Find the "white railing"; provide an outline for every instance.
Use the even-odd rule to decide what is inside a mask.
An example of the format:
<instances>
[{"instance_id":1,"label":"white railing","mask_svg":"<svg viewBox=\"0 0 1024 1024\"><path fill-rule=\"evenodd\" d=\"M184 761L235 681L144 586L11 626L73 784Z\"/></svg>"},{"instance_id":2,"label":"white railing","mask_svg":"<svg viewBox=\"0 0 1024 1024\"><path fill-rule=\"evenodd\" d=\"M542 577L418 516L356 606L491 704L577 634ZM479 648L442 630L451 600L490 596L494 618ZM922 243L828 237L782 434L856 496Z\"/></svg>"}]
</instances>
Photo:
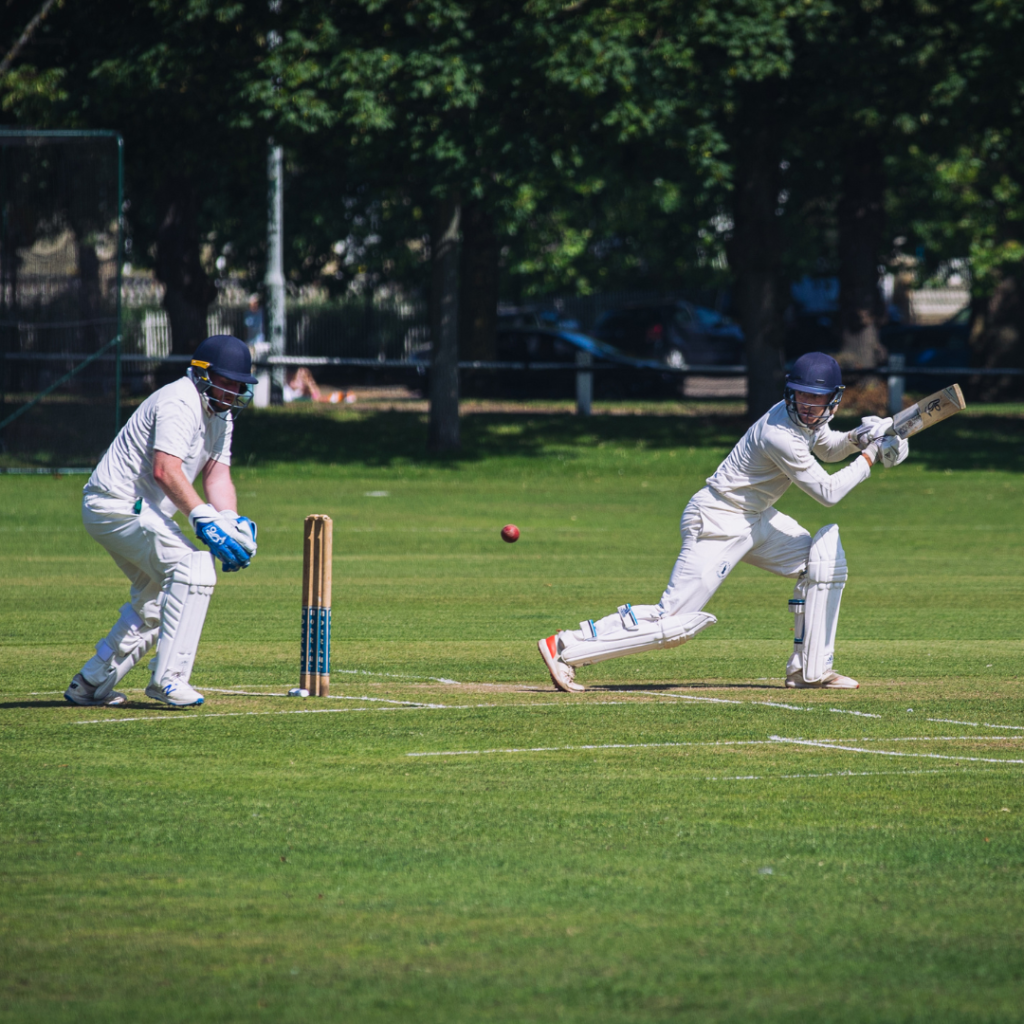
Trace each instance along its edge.
<instances>
[{"instance_id":1,"label":"white railing","mask_svg":"<svg viewBox=\"0 0 1024 1024\"><path fill-rule=\"evenodd\" d=\"M159 358L167 357L171 351L171 341L169 320L164 310L146 310L142 326L142 354L150 357ZM207 336L231 332L226 325L216 309L207 315Z\"/></svg>"},{"instance_id":2,"label":"white railing","mask_svg":"<svg viewBox=\"0 0 1024 1024\"><path fill-rule=\"evenodd\" d=\"M908 291L908 297L912 321L920 324L939 323L949 319L968 305L970 301L970 291L966 288L949 287L945 288L929 288Z\"/></svg>"}]
</instances>

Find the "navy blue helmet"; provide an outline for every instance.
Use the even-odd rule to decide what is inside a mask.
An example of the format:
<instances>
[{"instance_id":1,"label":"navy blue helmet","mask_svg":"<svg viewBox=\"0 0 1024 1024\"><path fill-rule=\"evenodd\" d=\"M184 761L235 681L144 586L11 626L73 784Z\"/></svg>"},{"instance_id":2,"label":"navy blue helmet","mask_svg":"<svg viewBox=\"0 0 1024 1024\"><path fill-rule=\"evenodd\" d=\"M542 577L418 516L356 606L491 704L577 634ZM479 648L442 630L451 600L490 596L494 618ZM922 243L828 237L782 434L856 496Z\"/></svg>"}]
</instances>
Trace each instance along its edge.
<instances>
[{"instance_id":1,"label":"navy blue helmet","mask_svg":"<svg viewBox=\"0 0 1024 1024\"><path fill-rule=\"evenodd\" d=\"M787 376L784 396L788 414L796 425L815 428L828 422L841 400L843 391L841 370L835 359L823 352L812 352L805 354L796 360ZM801 399L801 395L830 396L823 407L819 401Z\"/></svg>"},{"instance_id":2,"label":"navy blue helmet","mask_svg":"<svg viewBox=\"0 0 1024 1024\"><path fill-rule=\"evenodd\" d=\"M211 411L225 419L234 419L249 403L253 396L252 386L258 380L251 372L251 357L249 347L238 338L228 335L217 335L205 339L196 349L187 374L192 379ZM212 374L243 386L239 389L226 387L215 382Z\"/></svg>"}]
</instances>

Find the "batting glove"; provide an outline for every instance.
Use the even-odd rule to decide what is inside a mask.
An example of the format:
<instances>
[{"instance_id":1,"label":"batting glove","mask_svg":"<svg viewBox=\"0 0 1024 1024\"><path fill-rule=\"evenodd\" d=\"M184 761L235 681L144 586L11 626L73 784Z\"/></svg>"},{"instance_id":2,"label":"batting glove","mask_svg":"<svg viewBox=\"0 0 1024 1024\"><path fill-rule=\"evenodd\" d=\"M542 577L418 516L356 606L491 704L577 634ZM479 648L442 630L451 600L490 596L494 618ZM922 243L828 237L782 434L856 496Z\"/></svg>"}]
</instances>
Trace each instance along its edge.
<instances>
[{"instance_id":1,"label":"batting glove","mask_svg":"<svg viewBox=\"0 0 1024 1024\"><path fill-rule=\"evenodd\" d=\"M892 424L892 417L883 418L875 416L862 417L861 425L848 433L849 439L863 452L871 442L881 437Z\"/></svg>"},{"instance_id":2,"label":"batting glove","mask_svg":"<svg viewBox=\"0 0 1024 1024\"><path fill-rule=\"evenodd\" d=\"M207 503L192 510L189 516L189 521L198 538L209 547L215 557L221 559L224 572L232 572L248 566L251 556L235 537L239 529L235 519L230 519ZM255 543L250 540L250 544L255 551Z\"/></svg>"},{"instance_id":3,"label":"batting glove","mask_svg":"<svg viewBox=\"0 0 1024 1024\"><path fill-rule=\"evenodd\" d=\"M909 456L909 441L895 436L885 436L879 443L882 464L886 469L899 465Z\"/></svg>"},{"instance_id":4,"label":"batting glove","mask_svg":"<svg viewBox=\"0 0 1024 1024\"><path fill-rule=\"evenodd\" d=\"M861 454L873 465L880 461L885 468L890 468L900 464L906 459L909 453L909 443L904 439L894 436L884 436L870 442Z\"/></svg>"}]
</instances>

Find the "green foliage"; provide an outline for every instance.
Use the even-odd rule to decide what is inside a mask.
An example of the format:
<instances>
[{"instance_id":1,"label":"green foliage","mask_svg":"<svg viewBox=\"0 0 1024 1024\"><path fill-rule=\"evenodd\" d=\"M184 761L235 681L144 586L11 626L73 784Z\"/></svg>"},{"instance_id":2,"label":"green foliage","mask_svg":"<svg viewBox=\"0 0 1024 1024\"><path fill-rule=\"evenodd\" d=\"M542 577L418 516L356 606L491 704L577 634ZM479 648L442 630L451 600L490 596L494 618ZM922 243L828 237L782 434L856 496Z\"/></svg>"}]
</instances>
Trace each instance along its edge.
<instances>
[{"instance_id":1,"label":"green foliage","mask_svg":"<svg viewBox=\"0 0 1024 1024\"><path fill-rule=\"evenodd\" d=\"M80 3L56 7L3 80L0 107L14 122L47 126L116 127L125 133L135 261L145 263L163 212L158 198L171 176L185 176L199 195L204 242L256 279L261 273L264 211L263 154L268 134L288 146L288 254L293 281L322 280L338 291L360 276L421 283L431 202L452 190L489 208L505 247L505 291L520 295L566 289L583 292L642 284L658 288L719 282L728 271L725 255L742 143L766 116L785 172L780 179L781 267L787 276L836 266L835 210L850 153L868 137L880 145L887 160L889 233L924 247L930 271L944 258L970 256L979 292L1019 266L1022 249L1018 144L1023 98L1015 42L1024 4L997 0L878 3L865 0L706 0L689 4L650 0L566 4L560 0L419 0L319 0L270 8L217 0L129 0L114 19L101 19ZM380 235L353 263L338 264L332 246ZM36 8L26 0L15 0L11 25L23 26ZM385 221L372 231L352 231L353 216Z\"/></svg>"},{"instance_id":2,"label":"green foliage","mask_svg":"<svg viewBox=\"0 0 1024 1024\"><path fill-rule=\"evenodd\" d=\"M0 109L6 112L44 107L64 102L68 99L68 94L64 86L66 71L60 68L51 68L40 71L30 66L20 66L12 69L3 78Z\"/></svg>"}]
</instances>

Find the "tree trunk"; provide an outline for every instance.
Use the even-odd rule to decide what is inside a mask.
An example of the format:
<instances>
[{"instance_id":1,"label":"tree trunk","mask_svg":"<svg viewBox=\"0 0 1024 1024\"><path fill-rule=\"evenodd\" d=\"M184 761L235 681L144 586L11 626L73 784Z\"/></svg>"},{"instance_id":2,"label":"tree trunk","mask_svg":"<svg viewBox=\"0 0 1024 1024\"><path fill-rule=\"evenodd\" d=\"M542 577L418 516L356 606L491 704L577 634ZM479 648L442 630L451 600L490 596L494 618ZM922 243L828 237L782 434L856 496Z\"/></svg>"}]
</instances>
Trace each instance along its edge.
<instances>
[{"instance_id":1,"label":"tree trunk","mask_svg":"<svg viewBox=\"0 0 1024 1024\"><path fill-rule=\"evenodd\" d=\"M971 338L972 364L987 368L1024 368L1024 287L1016 276L1006 275L1001 278L990 297L976 300L973 304ZM972 380L972 390L977 400L986 401L1004 400L1021 393L1022 383L1019 377L1008 375L1004 377L983 377Z\"/></svg>"},{"instance_id":2,"label":"tree trunk","mask_svg":"<svg viewBox=\"0 0 1024 1024\"><path fill-rule=\"evenodd\" d=\"M887 352L880 340L879 327L886 314L878 283L878 266L883 244L884 218L884 170L881 150L875 138L858 139L846 156L843 192L838 208L840 277L839 309L841 334L840 364L852 368L873 368L886 360Z\"/></svg>"},{"instance_id":3,"label":"tree trunk","mask_svg":"<svg viewBox=\"0 0 1024 1024\"><path fill-rule=\"evenodd\" d=\"M462 236L459 308L459 345L461 357L468 361L492 361L496 359L497 347L496 333L499 280L499 244L494 229L493 217L480 202L466 203L462 219Z\"/></svg>"},{"instance_id":4,"label":"tree trunk","mask_svg":"<svg viewBox=\"0 0 1024 1024\"><path fill-rule=\"evenodd\" d=\"M436 453L454 452L460 449L458 350L458 311L459 269L458 248L461 206L453 193L436 204L432 242L431 316L432 350L430 377L430 406L428 440L429 449Z\"/></svg>"},{"instance_id":5,"label":"tree trunk","mask_svg":"<svg viewBox=\"0 0 1024 1024\"><path fill-rule=\"evenodd\" d=\"M190 355L207 335L207 316L209 307L218 292L202 268L200 257L200 240L197 219L197 200L193 189L179 178L166 190L164 200L165 216L158 232L155 277L166 286L163 304L170 323L172 353L176 355Z\"/></svg>"},{"instance_id":6,"label":"tree trunk","mask_svg":"<svg viewBox=\"0 0 1024 1024\"><path fill-rule=\"evenodd\" d=\"M748 388L747 410L750 419L757 419L782 398L784 366L778 296L781 244L778 205L780 159L777 146L778 133L768 84L759 83L745 112L745 126L738 134L736 144L737 175L733 195L733 233L728 256L734 273L736 316L745 335Z\"/></svg>"}]
</instances>

